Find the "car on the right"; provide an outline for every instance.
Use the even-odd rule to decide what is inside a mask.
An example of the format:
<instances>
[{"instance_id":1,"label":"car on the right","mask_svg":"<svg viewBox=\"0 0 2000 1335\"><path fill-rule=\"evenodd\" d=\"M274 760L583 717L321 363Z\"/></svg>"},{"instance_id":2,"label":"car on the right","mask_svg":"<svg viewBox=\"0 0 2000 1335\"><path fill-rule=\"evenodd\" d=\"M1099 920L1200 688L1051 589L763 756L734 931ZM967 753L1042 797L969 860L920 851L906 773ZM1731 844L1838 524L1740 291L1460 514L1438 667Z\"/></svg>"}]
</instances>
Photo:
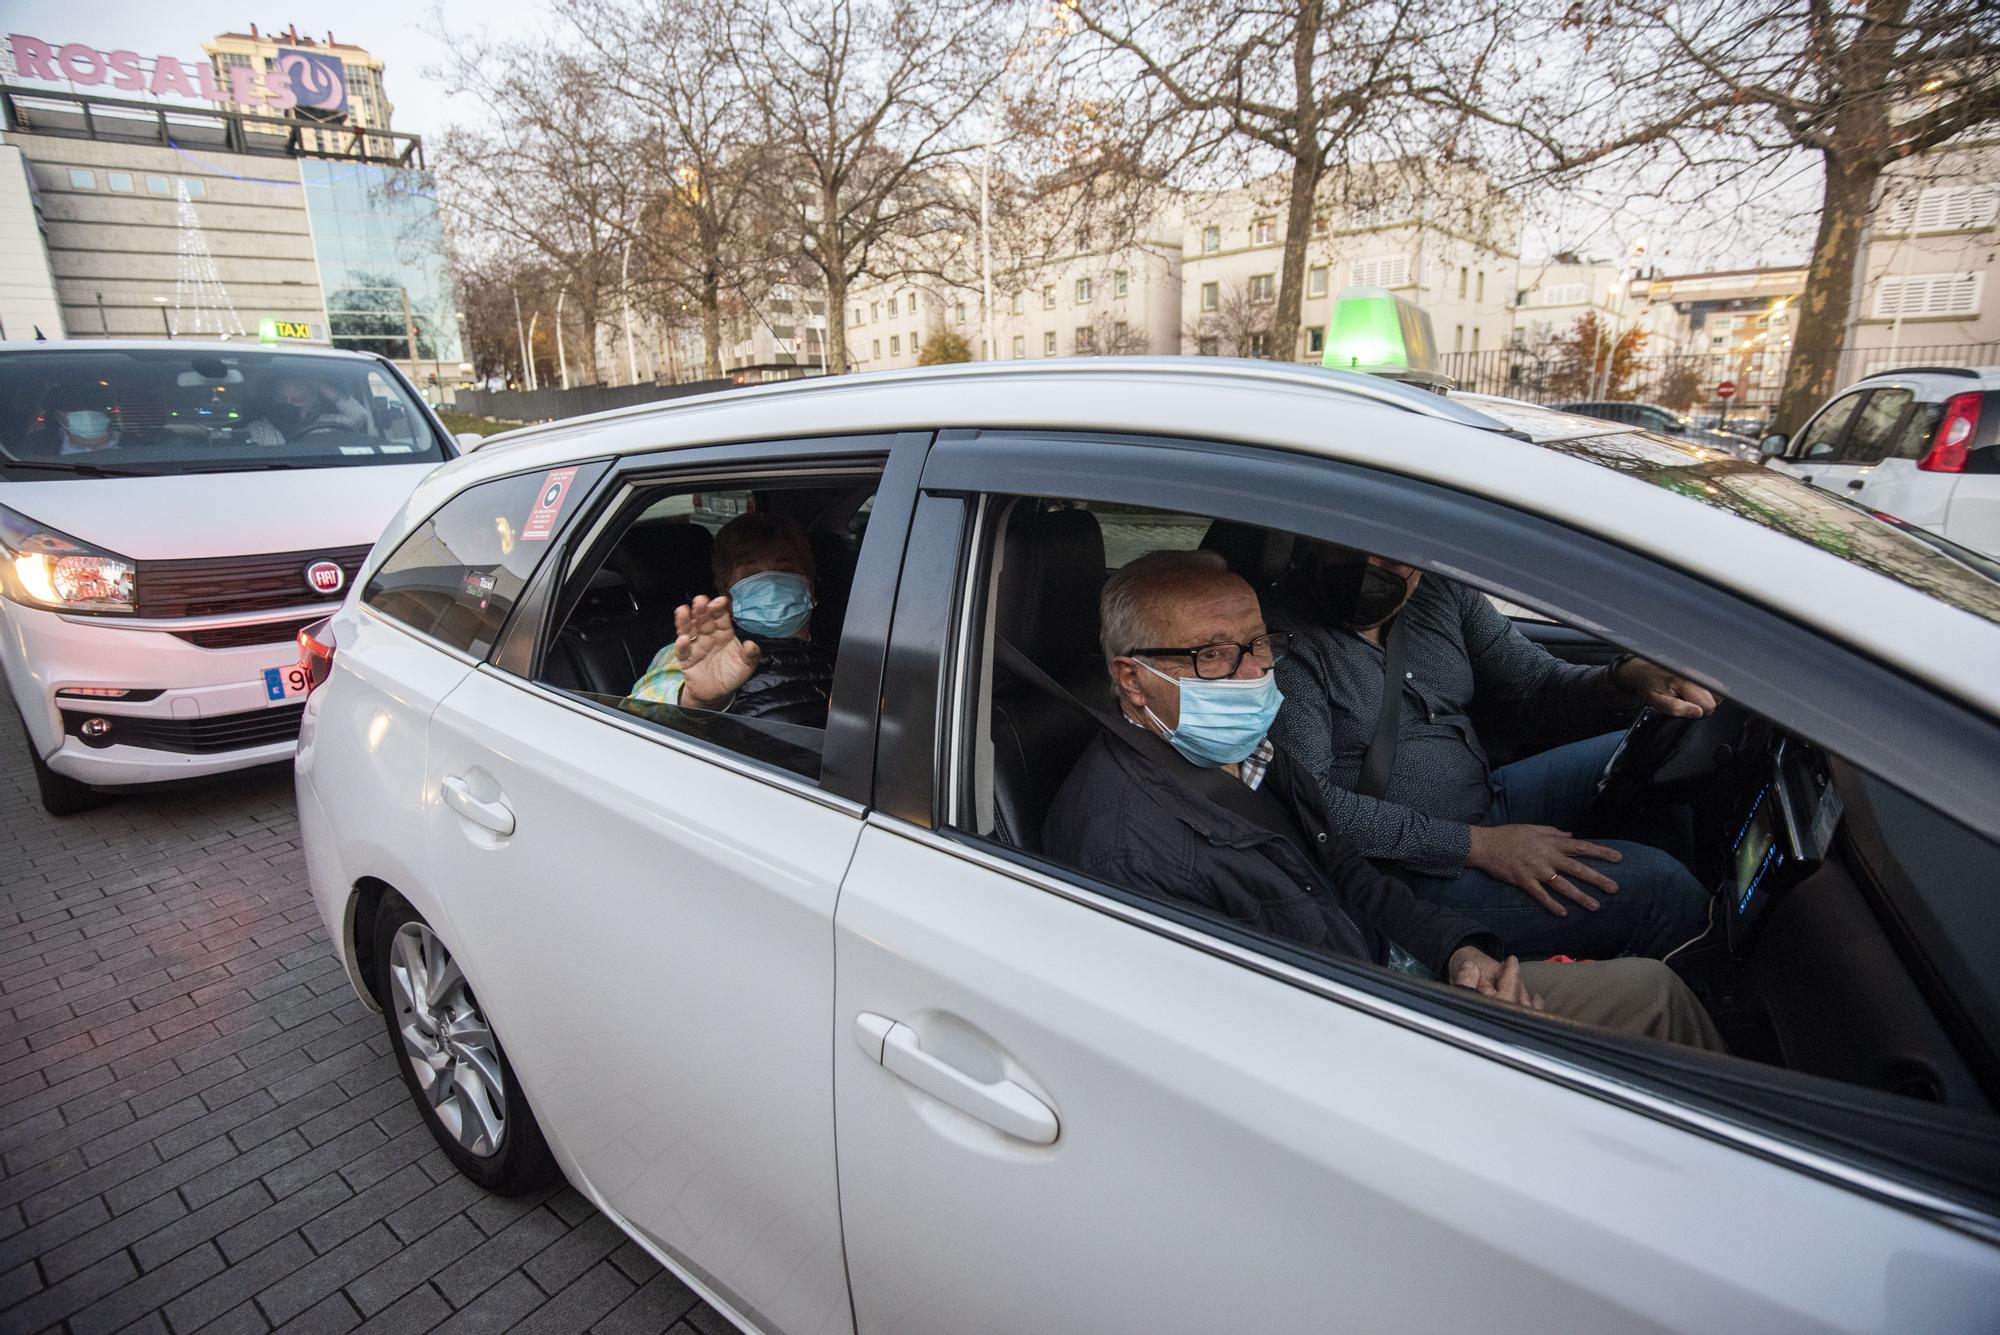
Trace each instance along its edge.
<instances>
[{"instance_id":1,"label":"car on the right","mask_svg":"<svg viewBox=\"0 0 2000 1335\"><path fill-rule=\"evenodd\" d=\"M1866 376L1832 398L1792 437L1778 432L1765 437L1760 447L1767 465L1987 556L2000 558L2000 368L1908 367Z\"/></svg>"}]
</instances>

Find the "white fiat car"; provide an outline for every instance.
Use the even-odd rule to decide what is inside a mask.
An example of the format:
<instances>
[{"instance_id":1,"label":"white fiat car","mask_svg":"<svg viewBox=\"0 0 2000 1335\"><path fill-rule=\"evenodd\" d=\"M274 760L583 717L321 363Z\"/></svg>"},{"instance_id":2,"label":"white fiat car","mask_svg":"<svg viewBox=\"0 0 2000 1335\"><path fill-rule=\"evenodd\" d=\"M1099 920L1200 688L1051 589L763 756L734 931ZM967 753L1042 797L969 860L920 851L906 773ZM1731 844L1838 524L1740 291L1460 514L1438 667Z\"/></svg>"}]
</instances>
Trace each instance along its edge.
<instances>
[{"instance_id":1,"label":"white fiat car","mask_svg":"<svg viewBox=\"0 0 2000 1335\"><path fill-rule=\"evenodd\" d=\"M0 344L0 669L27 736L41 799L52 814L70 814L96 801L91 788L196 776L289 758L304 700L295 635L338 602L375 538L424 472L455 453L451 441L391 362L354 353L183 342L92 341Z\"/></svg>"},{"instance_id":2,"label":"white fiat car","mask_svg":"<svg viewBox=\"0 0 2000 1335\"><path fill-rule=\"evenodd\" d=\"M2000 587L1974 566L1803 483L1724 455L1589 419L1308 368L1178 358L953 368L760 388L530 429L429 475L368 557L339 613L306 633L309 694L296 766L304 856L334 948L384 1023L417 1109L461 1170L498 1192L562 1176L746 1331L805 1333L1368 1331L1992 1332L2000 1317ZM1057 788L1105 723L1098 598L1110 572L1150 550L1207 548L1263 590L1286 575L1301 537L1336 542L1470 585L1525 612L1513 629L1573 663L1638 653L1708 685L1725 705L1692 725L1639 715L1602 791L1686 819L1690 866L1715 891L1711 931L1671 961L1727 1038L1730 1056L1581 1028L1397 970L1309 949L1266 925L1065 865L1041 836ZM673 671L676 607L731 587L780 653L825 672L785 708L708 708ZM791 535L786 600L739 582L743 526ZM1552 740L1504 719L1483 732L1496 764Z\"/></svg>"}]
</instances>

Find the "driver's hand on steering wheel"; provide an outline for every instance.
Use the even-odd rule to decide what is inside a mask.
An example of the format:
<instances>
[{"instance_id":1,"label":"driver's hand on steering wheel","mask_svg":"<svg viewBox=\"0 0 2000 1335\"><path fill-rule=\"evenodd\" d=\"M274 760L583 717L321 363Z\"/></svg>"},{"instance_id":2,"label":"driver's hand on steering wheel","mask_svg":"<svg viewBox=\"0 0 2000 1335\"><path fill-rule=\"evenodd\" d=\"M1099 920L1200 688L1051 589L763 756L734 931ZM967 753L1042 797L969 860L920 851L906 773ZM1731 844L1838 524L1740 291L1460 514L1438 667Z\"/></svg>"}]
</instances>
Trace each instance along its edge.
<instances>
[{"instance_id":1,"label":"driver's hand on steering wheel","mask_svg":"<svg viewBox=\"0 0 2000 1335\"><path fill-rule=\"evenodd\" d=\"M1622 661L1613 668L1612 681L1622 690L1663 714L1688 718L1702 717L1716 709L1718 702L1715 696L1705 688L1644 659L1634 657Z\"/></svg>"},{"instance_id":2,"label":"driver's hand on steering wheel","mask_svg":"<svg viewBox=\"0 0 2000 1335\"><path fill-rule=\"evenodd\" d=\"M1614 849L1574 837L1567 832L1544 825L1514 824L1495 826L1471 826L1466 864L1520 889L1554 916L1568 917L1568 910L1556 895L1595 912L1600 902L1581 887L1587 885L1609 895L1618 892L1616 881L1579 859L1588 858L1607 863L1621 862L1623 855Z\"/></svg>"}]
</instances>

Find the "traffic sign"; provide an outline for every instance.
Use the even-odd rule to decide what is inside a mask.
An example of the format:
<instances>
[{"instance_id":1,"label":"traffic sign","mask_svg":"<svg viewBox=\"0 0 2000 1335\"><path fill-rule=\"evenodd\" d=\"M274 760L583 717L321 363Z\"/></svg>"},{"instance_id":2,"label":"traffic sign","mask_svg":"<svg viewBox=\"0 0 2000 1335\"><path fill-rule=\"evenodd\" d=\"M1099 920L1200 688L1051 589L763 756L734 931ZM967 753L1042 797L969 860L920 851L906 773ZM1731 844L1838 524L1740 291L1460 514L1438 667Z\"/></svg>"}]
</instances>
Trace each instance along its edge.
<instances>
[{"instance_id":1,"label":"traffic sign","mask_svg":"<svg viewBox=\"0 0 2000 1335\"><path fill-rule=\"evenodd\" d=\"M1733 396L1736 392L1737 386L1733 381L1723 381L1716 386L1716 393L1718 397L1725 400Z\"/></svg>"}]
</instances>

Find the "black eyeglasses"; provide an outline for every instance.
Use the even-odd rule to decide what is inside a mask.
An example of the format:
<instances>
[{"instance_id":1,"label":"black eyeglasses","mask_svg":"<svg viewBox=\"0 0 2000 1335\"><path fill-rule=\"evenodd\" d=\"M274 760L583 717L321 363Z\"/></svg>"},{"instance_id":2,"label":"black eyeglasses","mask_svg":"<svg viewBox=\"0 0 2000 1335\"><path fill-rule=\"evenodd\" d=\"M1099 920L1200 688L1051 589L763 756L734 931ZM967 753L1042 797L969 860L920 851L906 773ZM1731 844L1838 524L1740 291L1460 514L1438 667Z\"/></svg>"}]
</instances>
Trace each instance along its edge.
<instances>
[{"instance_id":1,"label":"black eyeglasses","mask_svg":"<svg viewBox=\"0 0 2000 1335\"><path fill-rule=\"evenodd\" d=\"M1190 659L1195 676L1202 679L1220 679L1234 676L1239 669L1244 655L1249 654L1268 671L1288 653L1292 637L1289 633L1272 632L1245 643L1219 642L1189 648L1139 648L1131 650L1128 656L1143 657L1186 657Z\"/></svg>"}]
</instances>

